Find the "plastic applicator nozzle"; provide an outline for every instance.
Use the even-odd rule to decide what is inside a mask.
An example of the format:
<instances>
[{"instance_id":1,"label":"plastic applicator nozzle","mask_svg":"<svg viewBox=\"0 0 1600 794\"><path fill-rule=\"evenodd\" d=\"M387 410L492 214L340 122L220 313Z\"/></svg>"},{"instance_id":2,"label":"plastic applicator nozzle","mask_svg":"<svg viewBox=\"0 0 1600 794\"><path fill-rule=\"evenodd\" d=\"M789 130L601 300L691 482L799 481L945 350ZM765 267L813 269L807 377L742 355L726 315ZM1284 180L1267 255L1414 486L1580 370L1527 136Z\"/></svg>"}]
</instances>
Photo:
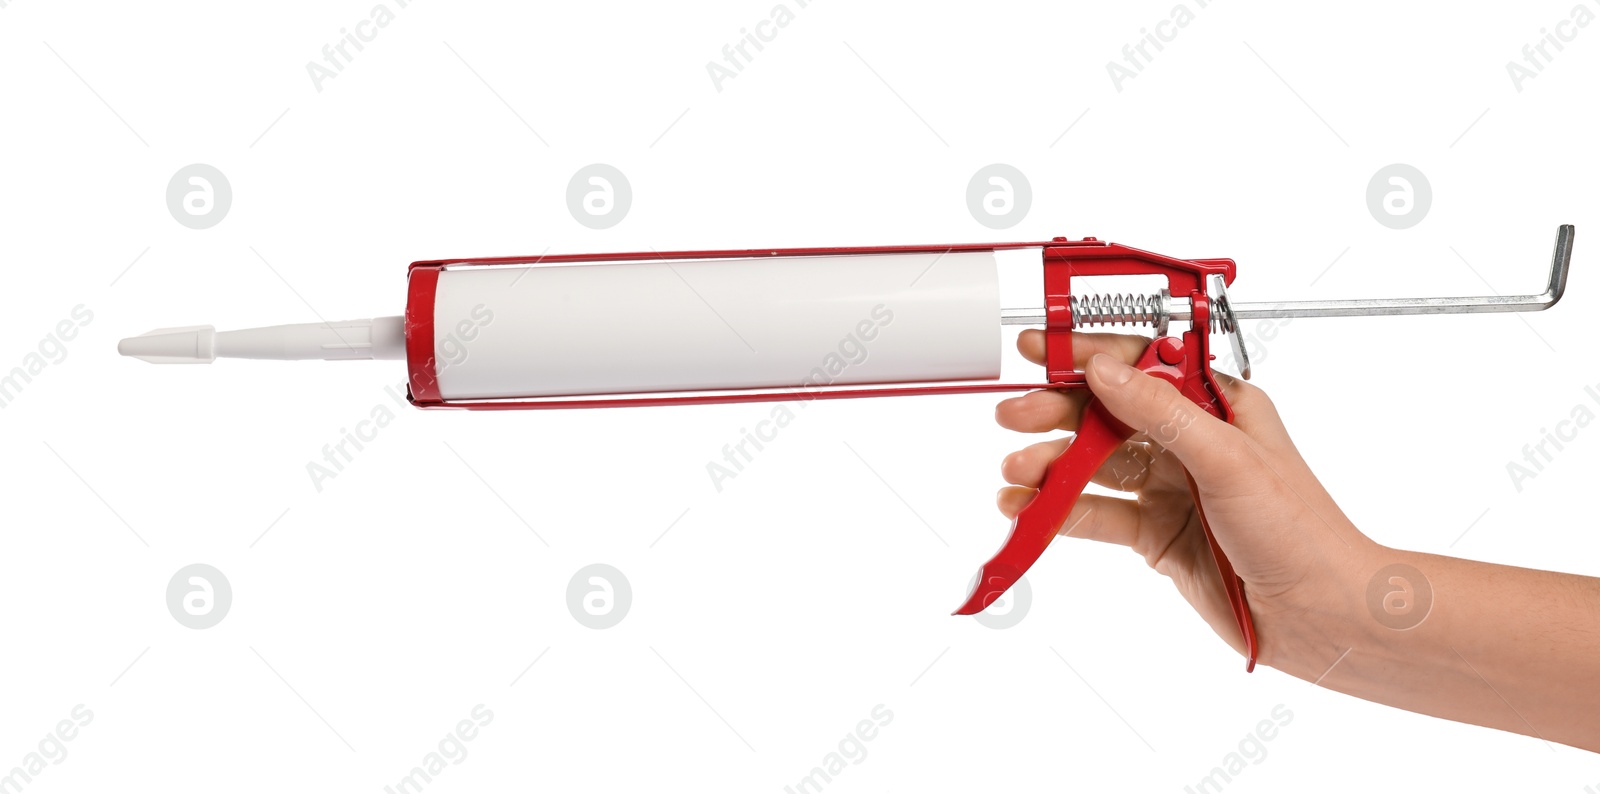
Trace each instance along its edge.
<instances>
[{"instance_id":1,"label":"plastic applicator nozzle","mask_svg":"<svg viewBox=\"0 0 1600 794\"><path fill-rule=\"evenodd\" d=\"M210 325L156 329L141 335L121 340L117 348L120 354L159 364L207 364L219 357L272 360L326 360L403 359L405 355L403 317L392 316L330 323L307 323L218 332Z\"/></svg>"}]
</instances>

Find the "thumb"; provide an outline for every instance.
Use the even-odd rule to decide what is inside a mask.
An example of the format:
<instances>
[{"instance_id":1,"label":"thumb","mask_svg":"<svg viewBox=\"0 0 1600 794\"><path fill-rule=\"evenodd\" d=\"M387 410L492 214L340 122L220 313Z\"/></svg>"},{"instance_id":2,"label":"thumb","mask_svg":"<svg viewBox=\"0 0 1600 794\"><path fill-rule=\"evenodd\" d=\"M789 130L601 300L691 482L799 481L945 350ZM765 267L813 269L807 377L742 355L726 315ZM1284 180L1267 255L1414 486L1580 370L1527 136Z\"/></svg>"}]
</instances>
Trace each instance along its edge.
<instances>
[{"instance_id":1,"label":"thumb","mask_svg":"<svg viewBox=\"0 0 1600 794\"><path fill-rule=\"evenodd\" d=\"M1237 472L1244 438L1237 429L1210 414L1183 395L1169 382L1127 365L1107 354L1097 354L1091 358L1087 369L1090 388L1094 395L1114 417L1135 430L1144 433L1150 440L1175 454L1200 483Z\"/></svg>"}]
</instances>

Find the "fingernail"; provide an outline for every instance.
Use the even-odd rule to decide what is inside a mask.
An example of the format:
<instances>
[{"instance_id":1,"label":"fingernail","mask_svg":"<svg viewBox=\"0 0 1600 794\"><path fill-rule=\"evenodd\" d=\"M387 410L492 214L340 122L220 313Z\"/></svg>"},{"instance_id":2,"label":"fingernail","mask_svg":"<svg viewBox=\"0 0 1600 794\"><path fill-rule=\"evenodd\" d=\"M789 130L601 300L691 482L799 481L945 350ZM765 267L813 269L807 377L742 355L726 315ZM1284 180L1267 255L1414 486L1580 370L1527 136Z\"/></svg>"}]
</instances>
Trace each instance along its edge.
<instances>
[{"instance_id":1,"label":"fingernail","mask_svg":"<svg viewBox=\"0 0 1600 794\"><path fill-rule=\"evenodd\" d=\"M1099 379L1111 385L1120 385L1128 382L1134 372L1132 368L1114 359L1106 354L1096 354L1091 358L1090 365Z\"/></svg>"}]
</instances>

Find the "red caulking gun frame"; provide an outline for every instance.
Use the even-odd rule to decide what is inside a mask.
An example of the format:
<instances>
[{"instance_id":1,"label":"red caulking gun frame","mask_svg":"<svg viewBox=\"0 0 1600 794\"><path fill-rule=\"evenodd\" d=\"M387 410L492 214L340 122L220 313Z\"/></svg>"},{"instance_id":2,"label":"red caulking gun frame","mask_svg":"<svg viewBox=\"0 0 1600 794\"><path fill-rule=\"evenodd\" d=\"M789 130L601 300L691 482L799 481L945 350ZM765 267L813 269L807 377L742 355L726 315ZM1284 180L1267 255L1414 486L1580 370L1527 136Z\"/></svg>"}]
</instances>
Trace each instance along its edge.
<instances>
[{"instance_id":1,"label":"red caulking gun frame","mask_svg":"<svg viewBox=\"0 0 1600 794\"><path fill-rule=\"evenodd\" d=\"M1540 311L1556 304L1564 292L1575 230L1559 226L1544 293L1512 296L1234 303L1227 296L1238 272L1232 259L1177 259L1091 238L1024 243L590 254L426 261L411 264L404 316L217 332L211 325L160 329L120 341L119 353L157 363L208 363L219 357L269 359L405 359L412 404L427 409L509 410L655 406L1088 388L1086 376L1073 367L1072 330L1104 325L1152 326L1156 334L1135 366L1170 382L1206 412L1230 422L1233 414L1212 373L1213 334L1228 335L1242 376L1251 372L1236 328L1247 319ZM982 567L974 589L954 614L975 615L1004 594L1043 553L1095 472L1133 432L1091 398L1074 441L1049 467L1039 491L1017 516L1005 544ZM1046 338L1044 383L1000 383L1001 325L1042 326ZM996 251L1036 251L1042 268L1043 307L1014 309L1000 307ZM837 346L841 327L867 333L893 319L895 334L879 334L870 359L814 378L817 353ZM1257 644L1244 586L1213 537L1196 494L1197 510L1254 668ZM1166 281L1159 291L1146 294L1079 295L1072 292L1072 278L1153 275ZM905 279L933 261L941 268L938 279ZM570 330L581 325L597 329L576 340ZM471 356L458 356L464 336L470 336Z\"/></svg>"}]
</instances>

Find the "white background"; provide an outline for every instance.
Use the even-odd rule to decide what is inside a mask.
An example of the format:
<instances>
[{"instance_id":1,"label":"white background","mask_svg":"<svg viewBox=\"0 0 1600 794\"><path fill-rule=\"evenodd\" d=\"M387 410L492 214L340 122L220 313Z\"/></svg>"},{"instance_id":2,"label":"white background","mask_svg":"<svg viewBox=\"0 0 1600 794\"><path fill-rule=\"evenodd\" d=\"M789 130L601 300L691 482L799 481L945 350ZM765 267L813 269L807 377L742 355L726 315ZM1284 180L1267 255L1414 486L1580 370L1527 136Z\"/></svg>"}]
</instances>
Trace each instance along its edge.
<instances>
[{"instance_id":1,"label":"white background","mask_svg":"<svg viewBox=\"0 0 1600 794\"><path fill-rule=\"evenodd\" d=\"M540 6L415 0L319 93L306 71L374 2L90 3L8 0L0 10L1 369L17 366L80 303L94 319L0 414L6 518L0 555L0 772L15 766L80 702L95 718L25 790L378 791L399 781L480 702L495 718L425 790L783 790L804 776L880 703L895 717L826 791L957 789L1181 791L1207 775L1279 703L1294 719L1227 791L1600 789L1600 762L1580 751L1359 702L1263 668L1253 675L1137 557L1119 548L1061 542L1032 570L1032 611L1007 631L947 615L1007 527L992 505L1002 454L1029 441L994 426L990 396L859 401L812 405L719 494L705 468L770 406L517 414L421 412L395 405L384 389L404 377L398 362L154 367L115 355L118 338L173 324L234 327L399 313L407 263L418 259L559 252L991 241L1092 235L1175 256L1236 258L1239 301L1537 291L1557 223L1580 229L1568 302L1546 315L1294 321L1257 353L1256 380L1274 394L1303 452L1362 530L1392 545L1541 568L1600 574L1593 493L1600 429L1587 429L1518 493L1505 467L1581 402L1600 371L1586 345L1596 296L1595 97L1600 84L1600 24L1585 28L1519 93L1504 66L1570 13L1573 0L1502 5L1212 3L1119 92L1105 71L1175 0L1111 4L811 4L719 92L705 68L773 7L766 2ZM964 204L968 178L995 161L1022 169L1035 193L1026 219L1004 232L979 226ZM604 232L579 226L564 203L568 178L594 161L620 168L635 191L630 214ZM593 561L616 566L632 582L633 609L615 629L589 630L567 613L567 580ZM167 180L191 162L219 167L235 193L226 219L203 232L177 224L164 203ZM214 629L189 630L167 613L165 587L178 568L212 564L232 583L233 608ZM1366 182L1391 162L1417 166L1433 186L1430 214L1410 230L1386 229L1368 213ZM319 494L305 466L381 404L396 418Z\"/></svg>"}]
</instances>

